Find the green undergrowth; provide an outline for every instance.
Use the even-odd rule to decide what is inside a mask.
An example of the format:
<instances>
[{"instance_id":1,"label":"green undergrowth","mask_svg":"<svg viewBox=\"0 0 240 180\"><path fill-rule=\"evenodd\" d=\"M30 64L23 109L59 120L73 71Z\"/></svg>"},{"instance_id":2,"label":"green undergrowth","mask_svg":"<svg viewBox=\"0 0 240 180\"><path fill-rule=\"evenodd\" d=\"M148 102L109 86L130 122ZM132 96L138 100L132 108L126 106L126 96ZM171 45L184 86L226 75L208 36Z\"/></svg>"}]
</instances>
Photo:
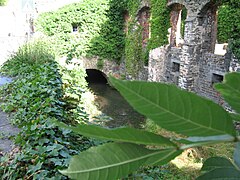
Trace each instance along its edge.
<instances>
[{"instance_id":1,"label":"green undergrowth","mask_svg":"<svg viewBox=\"0 0 240 180\"><path fill-rule=\"evenodd\" d=\"M77 66L70 69L62 68L55 60L54 55L45 43L39 41L22 46L5 64L1 69L2 74L13 77L13 82L1 87L1 98L3 102L1 106L3 110L11 115L11 122L19 127L21 131L15 138L15 142L20 150L16 153L11 153L5 156L0 159L0 176L3 179L68 179L57 171L68 166L70 156L74 155L98 143L97 141L71 133L71 131L53 126L52 119L70 124L75 124L86 121L88 117L81 102L81 94L87 91L87 84L85 80L85 71Z\"/></svg>"}]
</instances>

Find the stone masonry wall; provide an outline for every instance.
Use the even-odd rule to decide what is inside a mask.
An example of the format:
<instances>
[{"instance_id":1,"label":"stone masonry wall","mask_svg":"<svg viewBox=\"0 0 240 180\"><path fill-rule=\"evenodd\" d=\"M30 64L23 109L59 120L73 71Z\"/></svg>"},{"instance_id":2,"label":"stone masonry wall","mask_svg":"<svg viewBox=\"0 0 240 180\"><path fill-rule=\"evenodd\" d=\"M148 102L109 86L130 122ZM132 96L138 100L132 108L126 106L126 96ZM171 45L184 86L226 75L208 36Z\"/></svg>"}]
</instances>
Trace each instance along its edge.
<instances>
[{"instance_id":1,"label":"stone masonry wall","mask_svg":"<svg viewBox=\"0 0 240 180\"><path fill-rule=\"evenodd\" d=\"M200 95L204 97L206 97L213 100L217 103L222 104L223 102L222 98L221 98L219 93L213 88L213 84L217 81L221 82L222 79L226 73L227 72L228 72L227 66L225 62L225 57L223 56L213 54L209 53L205 53L207 54L204 54L202 61L199 66L199 76L197 80L197 85L196 92ZM220 79L216 79L216 78L220 78Z\"/></svg>"}]
</instances>

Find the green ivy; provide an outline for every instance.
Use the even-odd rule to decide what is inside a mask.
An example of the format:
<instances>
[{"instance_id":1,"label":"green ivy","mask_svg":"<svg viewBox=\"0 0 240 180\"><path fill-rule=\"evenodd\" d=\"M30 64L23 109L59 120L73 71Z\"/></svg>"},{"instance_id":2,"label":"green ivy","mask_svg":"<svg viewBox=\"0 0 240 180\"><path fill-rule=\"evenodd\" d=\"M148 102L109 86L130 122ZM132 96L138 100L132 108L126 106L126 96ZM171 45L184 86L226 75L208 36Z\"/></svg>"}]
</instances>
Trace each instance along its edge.
<instances>
[{"instance_id":1,"label":"green ivy","mask_svg":"<svg viewBox=\"0 0 240 180\"><path fill-rule=\"evenodd\" d=\"M122 57L124 46L123 21L124 2L120 0L87 0L80 3L71 4L64 7L54 12L50 12L41 14L37 21L36 25L38 30L45 33L46 35L51 36L56 40L55 46L57 51L60 55L67 55L71 59L72 57L87 56L98 56L104 59L114 60L119 61ZM72 33L72 29L73 25L78 27L78 33Z\"/></svg>"},{"instance_id":2,"label":"green ivy","mask_svg":"<svg viewBox=\"0 0 240 180\"><path fill-rule=\"evenodd\" d=\"M1 87L1 97L4 101L1 106L3 110L12 114L11 119L12 123L18 126L21 130L14 142L20 147L20 151L13 156L0 158L0 176L4 179L17 179L21 178L28 179L47 179L51 178L58 179L67 179L57 171L68 165L70 156L75 154L94 145L94 141L84 137L75 135L68 130L62 128L58 128L53 125L52 121L60 121L69 124L74 124L87 120L87 115L84 110L81 100L81 94L87 90L87 84L85 80L86 72L79 67L69 70L60 67L55 60L50 48L46 43L36 42L22 46L16 54L11 57L2 67L1 72L6 75L15 77L13 82ZM76 140L80 140L79 144Z\"/></svg>"},{"instance_id":3,"label":"green ivy","mask_svg":"<svg viewBox=\"0 0 240 180\"><path fill-rule=\"evenodd\" d=\"M240 14L239 7L240 9L240 4L238 0L233 0L229 2L224 2L222 6L219 7L218 14L218 38L219 43L225 43L229 41L229 38L231 41L230 48L235 56L239 59L240 59L240 33L239 35L240 29L240 25L239 27L240 21Z\"/></svg>"},{"instance_id":4,"label":"green ivy","mask_svg":"<svg viewBox=\"0 0 240 180\"><path fill-rule=\"evenodd\" d=\"M152 15L151 24L151 39L150 37L148 48L150 50L159 47L163 45L168 44L168 29L171 27L170 22L170 9L166 6L167 2L167 0L151 0L151 17Z\"/></svg>"},{"instance_id":5,"label":"green ivy","mask_svg":"<svg viewBox=\"0 0 240 180\"><path fill-rule=\"evenodd\" d=\"M125 60L127 73L131 75L135 78L136 78L144 63L144 50L142 47L142 35L141 37L142 32L142 28L139 26L137 26L133 31L127 34L126 39L126 43L125 54L126 58Z\"/></svg>"}]
</instances>

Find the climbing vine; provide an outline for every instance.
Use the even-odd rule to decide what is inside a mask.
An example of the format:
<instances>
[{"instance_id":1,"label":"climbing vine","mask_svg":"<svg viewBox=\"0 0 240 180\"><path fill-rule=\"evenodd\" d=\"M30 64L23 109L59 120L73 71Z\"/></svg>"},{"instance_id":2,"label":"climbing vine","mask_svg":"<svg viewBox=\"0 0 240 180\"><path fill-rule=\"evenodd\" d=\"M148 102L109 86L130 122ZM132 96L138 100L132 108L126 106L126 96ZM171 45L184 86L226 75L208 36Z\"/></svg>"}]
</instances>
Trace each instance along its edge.
<instances>
[{"instance_id":1,"label":"climbing vine","mask_svg":"<svg viewBox=\"0 0 240 180\"><path fill-rule=\"evenodd\" d=\"M119 0L87 0L80 3L71 4L63 7L58 10L54 12L49 12L41 14L39 18L37 19L36 26L38 30L51 37L55 40L54 44L59 55L67 55L71 59L72 57L87 56L97 56L111 60L119 61L122 57L124 46L123 19L123 7L124 2ZM73 32L73 28L75 32Z\"/></svg>"},{"instance_id":2,"label":"climbing vine","mask_svg":"<svg viewBox=\"0 0 240 180\"><path fill-rule=\"evenodd\" d=\"M218 39L219 43L224 43L228 42L229 38L231 40L230 47L230 48L234 54L239 60L240 58L240 34L239 36L240 29L240 25L239 27L240 21L240 14L239 7L240 9L240 4L238 0L233 0L229 2L223 2L223 5L219 7L218 14Z\"/></svg>"},{"instance_id":3,"label":"climbing vine","mask_svg":"<svg viewBox=\"0 0 240 180\"><path fill-rule=\"evenodd\" d=\"M163 45L168 44L168 37L167 39L168 33L168 29L171 27L170 22L170 9L166 6L167 2L167 0L160 0L162 1L156 0L151 0L151 17L152 15L151 22L151 37L149 41L148 48L150 50L159 47Z\"/></svg>"},{"instance_id":4,"label":"climbing vine","mask_svg":"<svg viewBox=\"0 0 240 180\"><path fill-rule=\"evenodd\" d=\"M166 44L168 43L168 30L170 27L170 9L166 6L167 0L160 1L158 0L150 0L151 6L151 17L150 21L151 27L151 36L148 41L146 48L142 48L142 40L140 40L142 35L142 29L137 24L137 15L139 8L140 10L141 1L130 0L127 5L127 9L130 15L130 19L129 24L130 28L127 37L126 35L125 54L127 72L132 75L136 76L136 74L141 68L144 64L148 64L148 56L150 50ZM139 64L136 66L137 62ZM131 24L136 24L134 25Z\"/></svg>"},{"instance_id":5,"label":"climbing vine","mask_svg":"<svg viewBox=\"0 0 240 180\"><path fill-rule=\"evenodd\" d=\"M137 77L138 73L143 65L144 61L144 51L142 47L142 39L141 32L142 34L142 29L140 26L136 26L134 30L126 36L126 47L125 52L126 60L125 58L127 72L135 78Z\"/></svg>"}]
</instances>

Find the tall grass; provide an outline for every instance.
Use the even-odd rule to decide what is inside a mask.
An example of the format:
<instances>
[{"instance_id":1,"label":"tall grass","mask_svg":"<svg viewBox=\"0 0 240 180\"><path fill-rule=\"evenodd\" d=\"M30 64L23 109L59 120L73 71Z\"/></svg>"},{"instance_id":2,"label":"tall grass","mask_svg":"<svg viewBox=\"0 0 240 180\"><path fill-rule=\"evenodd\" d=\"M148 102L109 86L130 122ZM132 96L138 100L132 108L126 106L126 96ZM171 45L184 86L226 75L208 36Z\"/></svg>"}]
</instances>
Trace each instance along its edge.
<instances>
[{"instance_id":1,"label":"tall grass","mask_svg":"<svg viewBox=\"0 0 240 180\"><path fill-rule=\"evenodd\" d=\"M46 42L41 40L34 40L36 41L31 41L27 43L20 47L16 53L12 54L10 58L4 63L1 69L1 73L10 76L16 76L26 74L31 72L31 68L28 67L31 66L34 68L34 66L45 63L51 61L55 59L54 54L51 49L50 45ZM20 70L21 68L21 71L17 71Z\"/></svg>"}]
</instances>

